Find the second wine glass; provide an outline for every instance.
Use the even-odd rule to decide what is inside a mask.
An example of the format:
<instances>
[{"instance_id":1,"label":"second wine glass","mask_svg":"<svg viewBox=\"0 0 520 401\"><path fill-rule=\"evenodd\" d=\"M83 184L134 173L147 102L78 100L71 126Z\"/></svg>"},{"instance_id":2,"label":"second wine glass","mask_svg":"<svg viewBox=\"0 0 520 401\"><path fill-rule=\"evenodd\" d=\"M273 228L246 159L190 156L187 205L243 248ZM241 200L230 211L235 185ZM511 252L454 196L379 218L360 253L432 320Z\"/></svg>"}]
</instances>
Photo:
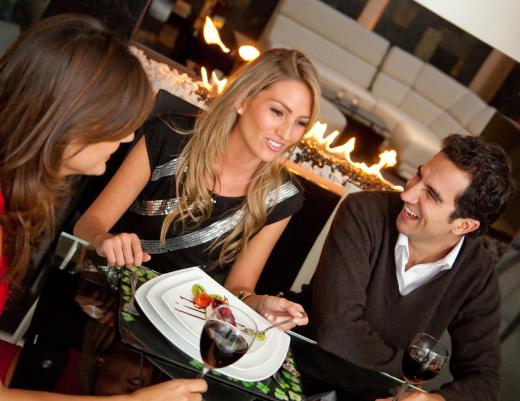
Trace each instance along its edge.
<instances>
[{"instance_id":1,"label":"second wine glass","mask_svg":"<svg viewBox=\"0 0 520 401\"><path fill-rule=\"evenodd\" d=\"M403 355L402 367L405 380L398 393L392 401L398 401L411 384L417 385L425 382L435 377L446 364L449 358L449 353L446 347L437 339L425 333L417 333L413 338Z\"/></svg>"},{"instance_id":2,"label":"second wine glass","mask_svg":"<svg viewBox=\"0 0 520 401\"><path fill-rule=\"evenodd\" d=\"M226 304L222 304L210 312L207 319L201 334L200 343L200 350L202 359L204 363L204 367L200 377L204 376L210 369L222 368L232 364L240 359L248 350L252 344L256 336L257 328L255 321L246 313L239 308Z\"/></svg>"}]
</instances>

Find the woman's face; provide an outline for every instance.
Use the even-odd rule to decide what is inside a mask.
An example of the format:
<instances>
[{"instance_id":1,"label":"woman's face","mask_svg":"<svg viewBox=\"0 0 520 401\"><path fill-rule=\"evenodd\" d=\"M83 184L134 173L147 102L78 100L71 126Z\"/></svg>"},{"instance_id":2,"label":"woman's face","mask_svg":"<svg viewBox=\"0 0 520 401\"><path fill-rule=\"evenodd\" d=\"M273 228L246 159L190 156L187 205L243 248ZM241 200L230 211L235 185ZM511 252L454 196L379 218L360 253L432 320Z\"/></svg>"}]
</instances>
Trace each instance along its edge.
<instances>
[{"instance_id":1,"label":"woman's face","mask_svg":"<svg viewBox=\"0 0 520 401\"><path fill-rule=\"evenodd\" d=\"M253 97L245 100L238 106L239 118L231 135L240 138L253 157L265 162L271 161L283 154L284 150L299 141L307 128L312 110L312 98L311 91L305 83L294 80L284 80L270 86L260 92Z\"/></svg>"},{"instance_id":2,"label":"woman's face","mask_svg":"<svg viewBox=\"0 0 520 401\"><path fill-rule=\"evenodd\" d=\"M100 142L88 145L71 142L65 149L62 165L60 171L60 175L64 176L80 174L85 175L102 175L106 169L106 164L109 159L111 154L115 152L121 143L130 142L134 139L134 133L132 133L121 140Z\"/></svg>"}]
</instances>

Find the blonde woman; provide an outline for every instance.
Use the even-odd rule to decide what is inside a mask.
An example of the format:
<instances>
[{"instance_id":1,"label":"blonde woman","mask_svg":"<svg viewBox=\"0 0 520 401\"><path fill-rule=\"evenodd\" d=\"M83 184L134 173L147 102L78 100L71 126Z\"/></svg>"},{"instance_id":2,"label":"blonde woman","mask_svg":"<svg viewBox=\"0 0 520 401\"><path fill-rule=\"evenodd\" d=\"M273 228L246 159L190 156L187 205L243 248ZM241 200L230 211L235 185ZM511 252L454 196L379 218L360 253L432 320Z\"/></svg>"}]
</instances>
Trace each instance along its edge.
<instances>
[{"instance_id":1,"label":"blonde woman","mask_svg":"<svg viewBox=\"0 0 520 401\"><path fill-rule=\"evenodd\" d=\"M302 193L281 165L280 158L285 151L299 141L304 133L315 121L319 106L320 90L316 71L308 59L296 50L272 49L236 73L224 91L192 127L190 119L173 116L159 118L143 127L144 137L140 139L110 183L77 223L74 233L94 244L99 254L107 257L109 263L120 266L150 262L151 266L163 272L193 266L202 266L213 276L260 313L273 321L293 319L285 328L306 324L308 320L303 308L282 298L256 295L254 289L268 256L294 213L301 207Z\"/></svg>"}]
</instances>

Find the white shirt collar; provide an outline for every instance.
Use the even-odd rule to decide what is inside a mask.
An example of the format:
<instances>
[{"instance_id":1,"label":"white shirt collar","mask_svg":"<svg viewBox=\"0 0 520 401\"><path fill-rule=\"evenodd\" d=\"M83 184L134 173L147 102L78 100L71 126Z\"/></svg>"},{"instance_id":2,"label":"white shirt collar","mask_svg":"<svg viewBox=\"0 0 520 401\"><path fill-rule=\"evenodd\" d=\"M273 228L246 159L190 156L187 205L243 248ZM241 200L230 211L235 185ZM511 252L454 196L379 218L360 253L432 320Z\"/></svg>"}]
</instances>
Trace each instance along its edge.
<instances>
[{"instance_id":1,"label":"white shirt collar","mask_svg":"<svg viewBox=\"0 0 520 401\"><path fill-rule=\"evenodd\" d=\"M409 259L408 237L400 233L396 243L394 254L396 265L396 273L401 295L406 295L414 290L430 281L443 270L447 270L452 268L460 251L464 241L464 237L462 237L446 256L435 262L429 263L417 264L410 269L406 270L406 265Z\"/></svg>"},{"instance_id":2,"label":"white shirt collar","mask_svg":"<svg viewBox=\"0 0 520 401\"><path fill-rule=\"evenodd\" d=\"M435 262L422 264L420 265L432 266L430 265L443 266L442 270L451 269L453 266L459 253L464 241L464 235L458 242L451 250L446 256ZM408 262L409 256L409 241L407 236L401 233L400 232L396 244L396 248L403 245L406 257L406 262Z\"/></svg>"}]
</instances>

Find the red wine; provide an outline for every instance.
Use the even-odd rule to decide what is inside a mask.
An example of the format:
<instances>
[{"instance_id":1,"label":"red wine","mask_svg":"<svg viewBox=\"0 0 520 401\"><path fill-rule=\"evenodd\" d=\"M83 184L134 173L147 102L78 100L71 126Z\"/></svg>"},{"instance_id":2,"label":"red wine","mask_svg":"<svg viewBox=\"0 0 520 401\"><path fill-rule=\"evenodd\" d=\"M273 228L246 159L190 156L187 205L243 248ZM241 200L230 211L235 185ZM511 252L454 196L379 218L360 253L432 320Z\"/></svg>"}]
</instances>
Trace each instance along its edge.
<instances>
[{"instance_id":1,"label":"red wine","mask_svg":"<svg viewBox=\"0 0 520 401\"><path fill-rule=\"evenodd\" d=\"M207 321L201 334L200 345L201 355L206 365L211 368L218 368L227 366L235 362L243 356L248 351L248 344L245 338L235 328L228 324L217 321Z\"/></svg>"},{"instance_id":2,"label":"red wine","mask_svg":"<svg viewBox=\"0 0 520 401\"><path fill-rule=\"evenodd\" d=\"M429 359L427 355L428 351L423 348L412 345L408 347L408 351L403 354L403 362L402 364L404 377L411 383L416 384L420 384L433 378L439 373L440 369L437 363Z\"/></svg>"}]
</instances>

